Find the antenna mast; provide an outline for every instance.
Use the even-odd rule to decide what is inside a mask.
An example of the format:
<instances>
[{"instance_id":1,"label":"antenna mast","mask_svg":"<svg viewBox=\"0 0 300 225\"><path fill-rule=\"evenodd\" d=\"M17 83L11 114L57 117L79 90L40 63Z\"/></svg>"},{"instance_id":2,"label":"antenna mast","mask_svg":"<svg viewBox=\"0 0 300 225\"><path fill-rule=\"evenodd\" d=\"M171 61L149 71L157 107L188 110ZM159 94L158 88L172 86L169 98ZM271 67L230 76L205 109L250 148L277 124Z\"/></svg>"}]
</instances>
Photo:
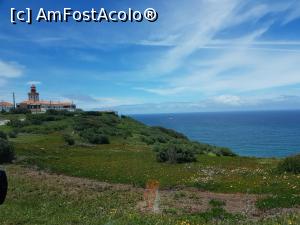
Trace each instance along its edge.
<instances>
[{"instance_id":1,"label":"antenna mast","mask_svg":"<svg viewBox=\"0 0 300 225\"><path fill-rule=\"evenodd\" d=\"M16 107L15 94L13 91L13 106L14 110Z\"/></svg>"}]
</instances>

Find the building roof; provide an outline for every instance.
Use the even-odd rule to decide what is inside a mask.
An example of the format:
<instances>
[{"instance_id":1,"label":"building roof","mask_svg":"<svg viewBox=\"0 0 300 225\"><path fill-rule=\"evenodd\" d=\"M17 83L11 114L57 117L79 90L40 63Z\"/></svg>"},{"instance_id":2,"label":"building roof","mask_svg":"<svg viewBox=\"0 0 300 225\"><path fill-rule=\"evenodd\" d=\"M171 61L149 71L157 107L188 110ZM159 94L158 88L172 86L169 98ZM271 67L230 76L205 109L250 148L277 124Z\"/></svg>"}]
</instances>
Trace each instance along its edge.
<instances>
[{"instance_id":1,"label":"building roof","mask_svg":"<svg viewBox=\"0 0 300 225\"><path fill-rule=\"evenodd\" d=\"M14 105L8 102L0 101L0 107L11 107Z\"/></svg>"},{"instance_id":2,"label":"building roof","mask_svg":"<svg viewBox=\"0 0 300 225\"><path fill-rule=\"evenodd\" d=\"M70 106L74 105L74 104L70 102L66 102L50 101L34 101L26 100L28 101L24 101L19 104L35 105L44 105L59 106Z\"/></svg>"}]
</instances>

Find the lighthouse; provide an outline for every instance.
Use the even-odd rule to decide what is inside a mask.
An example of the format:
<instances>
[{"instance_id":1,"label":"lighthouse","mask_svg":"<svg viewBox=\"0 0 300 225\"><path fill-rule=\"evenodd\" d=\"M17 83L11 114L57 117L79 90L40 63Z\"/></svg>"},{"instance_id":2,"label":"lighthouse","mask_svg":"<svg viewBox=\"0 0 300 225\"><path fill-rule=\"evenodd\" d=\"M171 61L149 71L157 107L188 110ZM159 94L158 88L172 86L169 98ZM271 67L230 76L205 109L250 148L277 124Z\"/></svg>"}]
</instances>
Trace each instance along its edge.
<instances>
[{"instance_id":1,"label":"lighthouse","mask_svg":"<svg viewBox=\"0 0 300 225\"><path fill-rule=\"evenodd\" d=\"M18 104L17 103L17 108L20 108L27 109L34 113L41 113L45 112L49 110L63 110L72 112L76 110L76 105L71 102L70 102L48 101L39 99L39 94L35 85L30 86L30 91L28 94L28 100L22 102Z\"/></svg>"},{"instance_id":2,"label":"lighthouse","mask_svg":"<svg viewBox=\"0 0 300 225\"><path fill-rule=\"evenodd\" d=\"M28 94L28 100L34 102L38 102L39 100L39 94L36 89L36 87L37 86L33 85L32 84L30 92Z\"/></svg>"}]
</instances>

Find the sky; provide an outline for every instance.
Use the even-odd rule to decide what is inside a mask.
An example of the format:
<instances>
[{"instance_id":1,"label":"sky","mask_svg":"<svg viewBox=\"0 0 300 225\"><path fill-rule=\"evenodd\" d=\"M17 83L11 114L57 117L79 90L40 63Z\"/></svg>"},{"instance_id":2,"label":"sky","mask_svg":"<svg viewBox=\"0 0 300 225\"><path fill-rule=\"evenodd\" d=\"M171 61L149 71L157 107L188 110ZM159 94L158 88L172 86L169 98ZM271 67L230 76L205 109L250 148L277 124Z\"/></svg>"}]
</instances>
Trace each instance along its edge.
<instances>
[{"instance_id":1,"label":"sky","mask_svg":"<svg viewBox=\"0 0 300 225\"><path fill-rule=\"evenodd\" d=\"M16 93L17 101L26 100L30 84L36 84L41 98L47 100L74 101L78 107L88 110L103 109L112 109L124 114L248 110L281 110L300 109L300 0L177 0L155 1L145 0L141 1L125 0L74 0L70 1L60 0L0 0L0 100L11 101L12 92ZM34 23L30 25L24 23L14 24L10 23L10 8L22 10L28 7L36 12L42 7L48 10L60 10L65 7L81 10L99 9L103 7L109 10L142 10L153 7L159 15L157 22L125 23L78 23L74 22L62 23Z\"/></svg>"}]
</instances>

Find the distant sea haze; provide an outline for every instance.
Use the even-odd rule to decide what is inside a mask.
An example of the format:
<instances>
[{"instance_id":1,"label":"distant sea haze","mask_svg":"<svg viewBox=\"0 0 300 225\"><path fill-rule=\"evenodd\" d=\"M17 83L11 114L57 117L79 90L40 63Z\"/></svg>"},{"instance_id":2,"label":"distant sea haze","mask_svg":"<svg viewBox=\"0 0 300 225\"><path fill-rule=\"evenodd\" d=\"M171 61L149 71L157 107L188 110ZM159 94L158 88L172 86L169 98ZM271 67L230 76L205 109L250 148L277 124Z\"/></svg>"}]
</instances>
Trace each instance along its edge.
<instances>
[{"instance_id":1,"label":"distant sea haze","mask_svg":"<svg viewBox=\"0 0 300 225\"><path fill-rule=\"evenodd\" d=\"M134 118L148 125L155 126L161 126L173 129L183 133L191 139L201 142L208 143L213 145L229 147L235 152L242 156L267 157L283 157L300 153L300 111L266 111L258 112L230 112L198 113L170 114L134 115Z\"/></svg>"}]
</instances>

